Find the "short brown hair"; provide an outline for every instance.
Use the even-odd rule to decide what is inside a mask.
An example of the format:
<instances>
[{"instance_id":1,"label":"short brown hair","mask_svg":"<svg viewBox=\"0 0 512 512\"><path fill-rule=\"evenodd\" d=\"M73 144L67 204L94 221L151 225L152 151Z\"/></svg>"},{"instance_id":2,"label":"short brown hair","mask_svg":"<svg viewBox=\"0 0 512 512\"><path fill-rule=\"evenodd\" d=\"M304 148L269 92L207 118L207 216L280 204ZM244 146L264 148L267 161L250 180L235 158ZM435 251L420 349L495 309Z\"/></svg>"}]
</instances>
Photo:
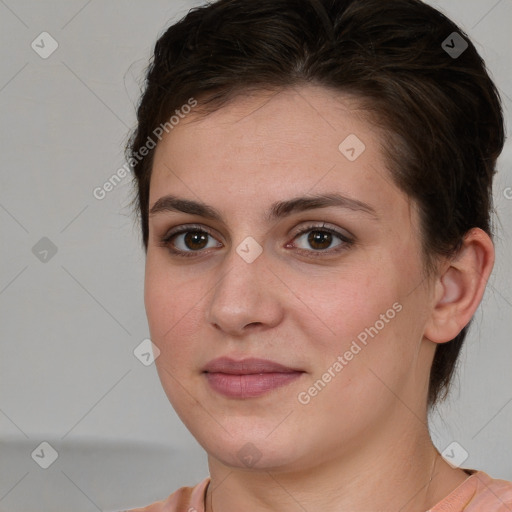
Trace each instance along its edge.
<instances>
[{"instance_id":1,"label":"short brown hair","mask_svg":"<svg viewBox=\"0 0 512 512\"><path fill-rule=\"evenodd\" d=\"M417 203L421 216L422 239L428 268L436 255L451 255L458 249L465 234L473 227L481 228L491 236L492 184L496 161L504 145L504 123L498 91L486 71L485 64L466 34L439 11L418 0L221 0L190 11L186 17L169 28L157 41L146 79L146 86L137 111L138 124L127 146L127 154L136 182L136 203L141 222L143 242L147 250L149 195L153 150L142 158L139 153L159 125L166 123L171 115L192 97L203 98L202 108L214 110L248 89L282 88L311 83L356 95L375 121L384 128L387 141L383 146L391 175L397 185ZM469 324L451 341L437 346L431 371L428 398L429 408L446 397L459 353L468 329ZM457 57L446 49L467 44L467 48Z\"/></svg>"}]
</instances>

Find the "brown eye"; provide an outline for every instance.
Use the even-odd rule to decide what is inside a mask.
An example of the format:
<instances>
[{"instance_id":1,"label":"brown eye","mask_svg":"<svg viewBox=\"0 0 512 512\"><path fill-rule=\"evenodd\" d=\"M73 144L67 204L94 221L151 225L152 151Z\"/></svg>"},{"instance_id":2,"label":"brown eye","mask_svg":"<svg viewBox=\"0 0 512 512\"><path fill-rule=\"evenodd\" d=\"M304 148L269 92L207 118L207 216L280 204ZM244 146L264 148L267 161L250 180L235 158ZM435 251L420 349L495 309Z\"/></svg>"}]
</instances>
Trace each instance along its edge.
<instances>
[{"instance_id":1,"label":"brown eye","mask_svg":"<svg viewBox=\"0 0 512 512\"><path fill-rule=\"evenodd\" d=\"M332 255L348 248L354 244L354 239L348 235L334 228L326 227L324 224L320 226L307 226L294 236L293 246L301 253L313 256Z\"/></svg>"},{"instance_id":2,"label":"brown eye","mask_svg":"<svg viewBox=\"0 0 512 512\"><path fill-rule=\"evenodd\" d=\"M208 232L202 229L182 226L183 227L165 236L162 240L161 245L168 248L173 254L187 256L192 256L196 253L202 253L204 249L218 248L223 246L222 244Z\"/></svg>"},{"instance_id":3,"label":"brown eye","mask_svg":"<svg viewBox=\"0 0 512 512\"><path fill-rule=\"evenodd\" d=\"M193 250L199 250L205 248L207 245L209 236L207 233L199 231L190 231L185 234L184 239L184 243L187 248Z\"/></svg>"},{"instance_id":4,"label":"brown eye","mask_svg":"<svg viewBox=\"0 0 512 512\"><path fill-rule=\"evenodd\" d=\"M342 235L337 233L331 232L331 230L317 228L315 229L310 228L298 234L296 238L296 244L299 249L319 252L322 251L327 252L327 250L338 247L349 241Z\"/></svg>"},{"instance_id":5,"label":"brown eye","mask_svg":"<svg viewBox=\"0 0 512 512\"><path fill-rule=\"evenodd\" d=\"M333 239L332 233L324 231L310 231L308 238L308 242L313 249L320 250L328 249L332 243Z\"/></svg>"}]
</instances>

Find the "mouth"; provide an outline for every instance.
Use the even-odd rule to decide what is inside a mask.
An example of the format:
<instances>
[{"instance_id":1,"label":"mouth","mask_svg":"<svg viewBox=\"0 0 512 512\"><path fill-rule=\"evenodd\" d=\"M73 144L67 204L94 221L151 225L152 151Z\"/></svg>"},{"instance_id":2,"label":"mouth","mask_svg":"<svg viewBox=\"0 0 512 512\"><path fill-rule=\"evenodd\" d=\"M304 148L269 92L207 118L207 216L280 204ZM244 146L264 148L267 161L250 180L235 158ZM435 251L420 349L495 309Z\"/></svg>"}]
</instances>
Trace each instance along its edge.
<instances>
[{"instance_id":1,"label":"mouth","mask_svg":"<svg viewBox=\"0 0 512 512\"><path fill-rule=\"evenodd\" d=\"M302 370L286 366L270 360L251 358L238 361L226 357L222 357L209 362L202 370L210 387L216 392L230 398L252 398L260 396L282 387L292 382L306 372Z\"/></svg>"}]
</instances>

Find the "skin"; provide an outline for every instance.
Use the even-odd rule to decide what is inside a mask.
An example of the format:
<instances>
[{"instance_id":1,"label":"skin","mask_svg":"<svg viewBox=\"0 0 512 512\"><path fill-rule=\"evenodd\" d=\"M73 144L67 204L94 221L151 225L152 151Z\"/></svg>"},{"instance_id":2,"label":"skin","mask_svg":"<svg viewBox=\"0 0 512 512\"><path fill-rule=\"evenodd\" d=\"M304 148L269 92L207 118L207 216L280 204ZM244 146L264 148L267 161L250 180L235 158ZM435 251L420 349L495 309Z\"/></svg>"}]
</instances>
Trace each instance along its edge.
<instances>
[{"instance_id":1,"label":"skin","mask_svg":"<svg viewBox=\"0 0 512 512\"><path fill-rule=\"evenodd\" d=\"M448 465L439 455L428 434L426 402L430 369L436 344L451 340L474 315L493 264L492 242L480 229L470 231L457 258L440 261L438 274L426 278L417 211L413 202L392 182L381 149L381 135L363 115L354 99L315 85L291 89L242 95L206 118L191 114L157 144L150 188L150 208L166 194L207 204L219 211L223 221L176 211L164 211L150 215L145 288L145 302L152 341L161 351L156 363L164 391L183 422L207 452L211 479L207 495L206 511L385 511L423 511L438 503L469 475ZM219 356L266 358L305 372L292 383L257 398L233 399L218 394L209 387L201 367ZM298 212L270 221L264 217L273 203L294 197L335 192L370 205L375 213L333 206ZM306 405L299 402L298 394L309 389L366 328L373 326L396 303L402 308ZM161 241L172 228L189 224L198 225L212 234L204 248L186 246L184 234L165 244ZM353 238L352 244L327 236L327 249L309 244L307 235L295 235L299 229L323 224ZM367 147L355 161L349 161L337 147L350 134L355 134ZM254 262L248 264L235 250L250 235L264 250ZM260 459L251 467L238 455L243 446ZM172 247L194 254L183 258L170 252Z\"/></svg>"}]
</instances>

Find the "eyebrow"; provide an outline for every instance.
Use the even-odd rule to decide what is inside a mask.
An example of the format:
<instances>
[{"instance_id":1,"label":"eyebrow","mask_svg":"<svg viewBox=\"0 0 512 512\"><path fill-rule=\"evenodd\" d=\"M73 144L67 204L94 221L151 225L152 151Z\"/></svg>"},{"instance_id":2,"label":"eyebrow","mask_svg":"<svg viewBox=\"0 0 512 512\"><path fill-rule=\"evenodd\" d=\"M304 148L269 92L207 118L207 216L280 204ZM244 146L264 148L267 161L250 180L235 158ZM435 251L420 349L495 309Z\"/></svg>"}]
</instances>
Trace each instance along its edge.
<instances>
[{"instance_id":1,"label":"eyebrow","mask_svg":"<svg viewBox=\"0 0 512 512\"><path fill-rule=\"evenodd\" d=\"M266 213L266 218L269 222L283 218L295 213L321 208L334 207L342 208L365 213L378 220L378 216L374 208L364 202L335 193L336 194L323 194L298 197L272 204L270 210ZM170 195L166 195L158 199L150 209L149 215L153 216L159 213L172 211L185 213L200 216L214 221L225 222L219 211L212 207L204 203Z\"/></svg>"}]
</instances>

